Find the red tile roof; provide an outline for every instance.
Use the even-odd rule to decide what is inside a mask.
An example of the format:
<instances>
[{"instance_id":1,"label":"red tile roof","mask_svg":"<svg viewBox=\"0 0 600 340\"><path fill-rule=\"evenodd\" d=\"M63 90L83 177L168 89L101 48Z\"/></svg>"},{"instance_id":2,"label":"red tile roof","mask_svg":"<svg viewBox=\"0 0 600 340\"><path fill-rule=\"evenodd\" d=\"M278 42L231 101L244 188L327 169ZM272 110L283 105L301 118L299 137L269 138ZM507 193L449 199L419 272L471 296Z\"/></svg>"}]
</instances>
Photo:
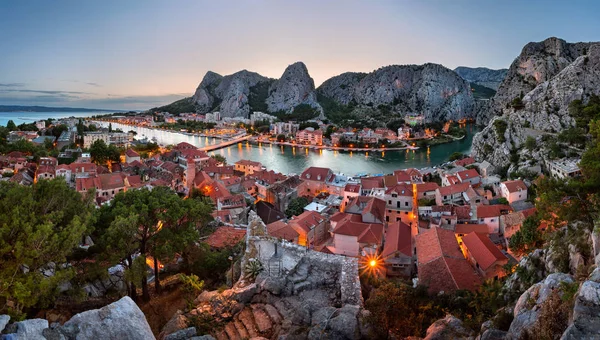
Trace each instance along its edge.
<instances>
[{"instance_id":1,"label":"red tile roof","mask_svg":"<svg viewBox=\"0 0 600 340\"><path fill-rule=\"evenodd\" d=\"M215 232L208 237L205 242L209 245L214 248L223 248L233 246L243 240L246 235L246 230L225 226L221 226L216 229Z\"/></svg>"},{"instance_id":2,"label":"red tile roof","mask_svg":"<svg viewBox=\"0 0 600 340\"><path fill-rule=\"evenodd\" d=\"M360 184L346 184L345 188L344 189L345 192L356 193L360 193L361 188Z\"/></svg>"},{"instance_id":3,"label":"red tile roof","mask_svg":"<svg viewBox=\"0 0 600 340\"><path fill-rule=\"evenodd\" d=\"M429 230L416 236L415 241L417 250L418 270L419 283L429 286L429 292L450 291L461 289L475 289L481 281L464 258L457 241L454 232L449 230L434 227Z\"/></svg>"},{"instance_id":4,"label":"red tile roof","mask_svg":"<svg viewBox=\"0 0 600 340\"><path fill-rule=\"evenodd\" d=\"M461 234L465 235L474 232L485 234L489 233L488 232L488 226L485 224L457 224L455 227L455 231L453 231L457 234Z\"/></svg>"},{"instance_id":5,"label":"red tile roof","mask_svg":"<svg viewBox=\"0 0 600 340\"><path fill-rule=\"evenodd\" d=\"M471 206L466 205L468 206L453 206L452 209L453 214L457 216L457 219L462 220L470 220L472 219L471 212Z\"/></svg>"},{"instance_id":6,"label":"red tile roof","mask_svg":"<svg viewBox=\"0 0 600 340\"><path fill-rule=\"evenodd\" d=\"M388 194L396 193L400 196L408 197L412 197L413 195L412 189L412 185L403 183L399 183L394 187L388 188L385 193Z\"/></svg>"},{"instance_id":7,"label":"red tile roof","mask_svg":"<svg viewBox=\"0 0 600 340\"><path fill-rule=\"evenodd\" d=\"M138 157L140 156L135 150L131 149L127 149L125 152L125 155L129 157Z\"/></svg>"},{"instance_id":8,"label":"red tile roof","mask_svg":"<svg viewBox=\"0 0 600 340\"><path fill-rule=\"evenodd\" d=\"M462 237L463 243L471 255L479 265L482 270L486 270L495 263L499 261L507 260L507 258L493 243L486 234L480 233L472 232Z\"/></svg>"},{"instance_id":9,"label":"red tile roof","mask_svg":"<svg viewBox=\"0 0 600 340\"><path fill-rule=\"evenodd\" d=\"M369 190L376 188L384 188L385 186L384 181L384 177L371 177L369 178L363 178L361 179L361 183L362 189Z\"/></svg>"},{"instance_id":10,"label":"red tile roof","mask_svg":"<svg viewBox=\"0 0 600 340\"><path fill-rule=\"evenodd\" d=\"M409 174L404 170L396 170L394 171L394 175L396 178L397 182L411 182L411 175Z\"/></svg>"},{"instance_id":11,"label":"red tile roof","mask_svg":"<svg viewBox=\"0 0 600 340\"><path fill-rule=\"evenodd\" d=\"M342 219L340 219L332 233L337 234L357 237L357 242L361 243L380 244L383 238L383 224L363 223L361 215L354 214L338 213L342 215Z\"/></svg>"},{"instance_id":12,"label":"red tile roof","mask_svg":"<svg viewBox=\"0 0 600 340\"><path fill-rule=\"evenodd\" d=\"M523 190L527 190L527 186L525 184L522 180L515 180L511 181L506 181L501 184L505 185L509 193L513 193L518 192Z\"/></svg>"},{"instance_id":13,"label":"red tile roof","mask_svg":"<svg viewBox=\"0 0 600 340\"><path fill-rule=\"evenodd\" d=\"M124 177L119 174L115 173L111 173L107 174L102 174L98 176L99 179L101 184L100 189L103 190L109 190L113 189L124 188L125 186L123 179L123 178Z\"/></svg>"},{"instance_id":14,"label":"red tile roof","mask_svg":"<svg viewBox=\"0 0 600 340\"><path fill-rule=\"evenodd\" d=\"M174 147L174 149L179 150L196 149L196 147L186 142L182 142L178 144Z\"/></svg>"},{"instance_id":15,"label":"red tile roof","mask_svg":"<svg viewBox=\"0 0 600 340\"><path fill-rule=\"evenodd\" d=\"M508 205L479 205L481 206L477 206L477 218L483 218L498 217L504 213L512 211L512 208Z\"/></svg>"},{"instance_id":16,"label":"red tile roof","mask_svg":"<svg viewBox=\"0 0 600 340\"><path fill-rule=\"evenodd\" d=\"M457 166L463 166L469 165L475 163L475 162L474 158L470 157L466 157L468 158L459 159L461 160L457 160L453 163Z\"/></svg>"},{"instance_id":17,"label":"red tile roof","mask_svg":"<svg viewBox=\"0 0 600 340\"><path fill-rule=\"evenodd\" d=\"M314 167L310 167L304 171L300 177L304 180L317 181L324 182L329 179L329 177L334 173L328 168Z\"/></svg>"},{"instance_id":18,"label":"red tile roof","mask_svg":"<svg viewBox=\"0 0 600 340\"><path fill-rule=\"evenodd\" d=\"M460 180L462 182L466 181L466 180L474 178L479 177L479 173L474 169L470 169L462 171L461 171L457 173L457 176Z\"/></svg>"},{"instance_id":19,"label":"red tile roof","mask_svg":"<svg viewBox=\"0 0 600 340\"><path fill-rule=\"evenodd\" d=\"M385 211L386 205L385 201L374 197L358 196L352 198L349 202L346 208L346 211L351 212L359 211L363 215L370 213L378 219L383 222L385 218Z\"/></svg>"},{"instance_id":20,"label":"red tile roof","mask_svg":"<svg viewBox=\"0 0 600 340\"><path fill-rule=\"evenodd\" d=\"M284 239L289 241L293 241L299 238L299 233L292 227L284 221L280 220L267 225L267 230L270 236Z\"/></svg>"},{"instance_id":21,"label":"red tile roof","mask_svg":"<svg viewBox=\"0 0 600 340\"><path fill-rule=\"evenodd\" d=\"M392 255L396 252L399 252L407 256L412 256L412 242L411 227L406 224L402 222L397 222L388 224L388 229L386 233L385 243L383 251L381 255L385 258Z\"/></svg>"},{"instance_id":22,"label":"red tile roof","mask_svg":"<svg viewBox=\"0 0 600 340\"><path fill-rule=\"evenodd\" d=\"M422 193L434 191L439 188L439 185L437 183L433 182L426 182L422 183L416 184L417 191L419 194Z\"/></svg>"},{"instance_id":23,"label":"red tile roof","mask_svg":"<svg viewBox=\"0 0 600 340\"><path fill-rule=\"evenodd\" d=\"M438 188L439 193L443 196L451 195L464 192L470 187L470 183L459 183L461 184L457 184Z\"/></svg>"},{"instance_id":24,"label":"red tile roof","mask_svg":"<svg viewBox=\"0 0 600 340\"><path fill-rule=\"evenodd\" d=\"M295 216L289 221L290 225L297 226L301 228L307 233L311 230L312 227L316 226L321 223L324 219L320 214L314 211L306 211L301 214L297 216Z\"/></svg>"},{"instance_id":25,"label":"red tile roof","mask_svg":"<svg viewBox=\"0 0 600 340\"><path fill-rule=\"evenodd\" d=\"M248 160L243 159L238 161L234 164L239 165L244 165L249 166L260 167L263 165L259 162Z\"/></svg>"}]
</instances>

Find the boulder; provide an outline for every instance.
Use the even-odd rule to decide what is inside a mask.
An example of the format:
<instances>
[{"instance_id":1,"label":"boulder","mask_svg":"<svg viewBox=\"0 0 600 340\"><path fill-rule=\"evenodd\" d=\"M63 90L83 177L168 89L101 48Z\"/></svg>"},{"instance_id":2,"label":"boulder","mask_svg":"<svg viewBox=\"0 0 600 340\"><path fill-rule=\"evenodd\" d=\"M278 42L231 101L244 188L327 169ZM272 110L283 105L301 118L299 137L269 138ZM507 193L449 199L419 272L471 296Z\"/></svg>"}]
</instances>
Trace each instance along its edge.
<instances>
[{"instance_id":1,"label":"boulder","mask_svg":"<svg viewBox=\"0 0 600 340\"><path fill-rule=\"evenodd\" d=\"M163 338L165 340L184 340L188 339L197 335L197 331L195 327L187 327L189 328L182 329L176 332L172 333L168 335Z\"/></svg>"},{"instance_id":2,"label":"boulder","mask_svg":"<svg viewBox=\"0 0 600 340\"><path fill-rule=\"evenodd\" d=\"M0 335L10 320L10 316L8 315L0 315Z\"/></svg>"},{"instance_id":3,"label":"boulder","mask_svg":"<svg viewBox=\"0 0 600 340\"><path fill-rule=\"evenodd\" d=\"M488 329L479 336L477 340L503 340L507 338L507 332L495 329Z\"/></svg>"},{"instance_id":4,"label":"boulder","mask_svg":"<svg viewBox=\"0 0 600 340\"><path fill-rule=\"evenodd\" d=\"M334 332L338 333L342 335L347 339L359 339L360 337L358 326L358 321L355 315L345 312L341 312L340 309L340 314L329 321L328 328Z\"/></svg>"},{"instance_id":5,"label":"boulder","mask_svg":"<svg viewBox=\"0 0 600 340\"><path fill-rule=\"evenodd\" d=\"M163 327L159 336L160 339L168 335L188 327L188 320L181 310L178 310L168 322Z\"/></svg>"},{"instance_id":6,"label":"boulder","mask_svg":"<svg viewBox=\"0 0 600 340\"><path fill-rule=\"evenodd\" d=\"M596 268L594 271L582 285L576 298L573 315L572 322L562 335L561 340L582 339L596 339L600 338L600 268Z\"/></svg>"},{"instance_id":7,"label":"boulder","mask_svg":"<svg viewBox=\"0 0 600 340\"><path fill-rule=\"evenodd\" d=\"M17 327L16 335L17 339L44 340L43 331L48 328L49 325L47 320L43 319L30 319L15 323Z\"/></svg>"},{"instance_id":8,"label":"boulder","mask_svg":"<svg viewBox=\"0 0 600 340\"><path fill-rule=\"evenodd\" d=\"M463 322L459 319L451 315L447 315L445 318L438 320L431 325L427 330L425 340L467 339L472 338L472 331L464 327Z\"/></svg>"},{"instance_id":9,"label":"boulder","mask_svg":"<svg viewBox=\"0 0 600 340\"><path fill-rule=\"evenodd\" d=\"M143 313L131 298L126 296L117 301L102 308L88 311L77 314L67 321L63 327L72 327L76 328L78 332L75 339L85 339L155 339L155 338Z\"/></svg>"}]
</instances>

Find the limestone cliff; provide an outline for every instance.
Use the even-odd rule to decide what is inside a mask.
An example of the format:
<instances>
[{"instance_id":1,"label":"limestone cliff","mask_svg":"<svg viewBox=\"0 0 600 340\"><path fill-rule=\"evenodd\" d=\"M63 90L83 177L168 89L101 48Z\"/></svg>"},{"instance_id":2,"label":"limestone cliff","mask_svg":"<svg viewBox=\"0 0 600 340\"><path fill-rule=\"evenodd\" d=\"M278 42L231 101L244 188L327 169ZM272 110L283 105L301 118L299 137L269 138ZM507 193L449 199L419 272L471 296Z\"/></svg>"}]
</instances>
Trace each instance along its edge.
<instances>
[{"instance_id":1,"label":"limestone cliff","mask_svg":"<svg viewBox=\"0 0 600 340\"><path fill-rule=\"evenodd\" d=\"M508 166L510 162L510 153L519 150L528 136L536 138L543 134L559 132L574 125L574 119L569 115L568 106L574 99L582 99L585 103L592 94L600 94L600 43L585 43L569 44L555 38L551 38L541 43L530 43L525 47L521 56L516 59L497 94L485 109L492 113L491 117L498 113L503 114L496 117L479 133L473 138L472 155L479 160L486 160L499 167ZM522 103L517 107L508 107L515 97L519 97L523 94Z\"/></svg>"},{"instance_id":2,"label":"limestone cliff","mask_svg":"<svg viewBox=\"0 0 600 340\"><path fill-rule=\"evenodd\" d=\"M496 70L483 67L472 68L468 67L460 66L454 70L457 74L468 82L477 84L497 91L500 85L506 76L508 69L500 69Z\"/></svg>"},{"instance_id":3,"label":"limestone cliff","mask_svg":"<svg viewBox=\"0 0 600 340\"><path fill-rule=\"evenodd\" d=\"M391 110L402 114L411 113L422 114L426 121L454 120L473 117L474 100L468 83L458 76L455 72L437 64L426 64L424 65L396 65L384 67L365 75L357 73L346 73L330 79L323 83L318 90L321 95L337 103L345 105L351 102L359 106L377 108L383 105L391 108Z\"/></svg>"},{"instance_id":4,"label":"limestone cliff","mask_svg":"<svg viewBox=\"0 0 600 340\"><path fill-rule=\"evenodd\" d=\"M501 115L511 110L507 107L514 98L527 94L539 85L550 80L579 57L586 54L589 48L594 43L568 43L564 40L553 37L540 42L533 42L526 44L521 53L512 63L504 79L498 88L496 95L490 100L487 106L483 107L477 116L478 123L483 124L487 124L494 116Z\"/></svg>"},{"instance_id":5,"label":"limestone cliff","mask_svg":"<svg viewBox=\"0 0 600 340\"><path fill-rule=\"evenodd\" d=\"M266 101L269 112L275 112L280 111L291 112L297 106L301 104L307 104L314 108L317 112L322 113L323 110L317 101L314 82L310 76L307 68L305 64L301 62L296 62L286 68L281 78L273 83L269 88L269 95Z\"/></svg>"},{"instance_id":6,"label":"limestone cliff","mask_svg":"<svg viewBox=\"0 0 600 340\"><path fill-rule=\"evenodd\" d=\"M198 112L204 113L212 111L219 111L222 117L248 117L250 112L249 97L251 88L262 82L268 82L271 80L256 73L243 70L230 75L222 77L215 73L208 71L195 93L193 99L196 103Z\"/></svg>"}]
</instances>

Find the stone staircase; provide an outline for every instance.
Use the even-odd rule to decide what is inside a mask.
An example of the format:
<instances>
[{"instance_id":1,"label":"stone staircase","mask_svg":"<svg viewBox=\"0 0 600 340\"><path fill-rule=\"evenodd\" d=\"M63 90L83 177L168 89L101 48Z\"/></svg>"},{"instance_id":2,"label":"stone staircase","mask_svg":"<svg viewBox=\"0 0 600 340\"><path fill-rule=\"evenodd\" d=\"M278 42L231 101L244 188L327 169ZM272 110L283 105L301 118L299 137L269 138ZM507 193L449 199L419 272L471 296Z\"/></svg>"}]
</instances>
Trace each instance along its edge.
<instances>
[{"instance_id":1,"label":"stone staircase","mask_svg":"<svg viewBox=\"0 0 600 340\"><path fill-rule=\"evenodd\" d=\"M277 307L270 304L260 304L256 303L245 307L241 312L237 313L231 321L226 324L224 328L215 333L214 336L217 340L241 340L255 338L272 338L277 332L284 318ZM283 304L278 308L285 308ZM287 313L286 309L283 313Z\"/></svg>"},{"instance_id":2,"label":"stone staircase","mask_svg":"<svg viewBox=\"0 0 600 340\"><path fill-rule=\"evenodd\" d=\"M308 280L307 281L310 267L310 264L303 260L301 260L294 269L294 270L288 278L288 279L293 285L293 294L295 295L304 290L311 288L312 284Z\"/></svg>"},{"instance_id":3,"label":"stone staircase","mask_svg":"<svg viewBox=\"0 0 600 340\"><path fill-rule=\"evenodd\" d=\"M277 277L281 276L282 270L281 272L282 266L281 259L282 258L273 256L269 261L268 264L268 272L269 276L276 277Z\"/></svg>"}]
</instances>

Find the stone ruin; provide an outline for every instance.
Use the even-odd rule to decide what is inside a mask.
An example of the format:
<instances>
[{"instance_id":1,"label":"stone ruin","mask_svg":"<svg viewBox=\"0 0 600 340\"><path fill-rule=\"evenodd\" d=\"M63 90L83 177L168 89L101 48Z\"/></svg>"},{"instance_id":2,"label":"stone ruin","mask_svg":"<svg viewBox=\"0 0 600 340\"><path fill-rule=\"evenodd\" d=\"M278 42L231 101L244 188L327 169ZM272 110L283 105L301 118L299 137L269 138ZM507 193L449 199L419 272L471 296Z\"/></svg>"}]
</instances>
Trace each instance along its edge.
<instances>
[{"instance_id":1,"label":"stone ruin","mask_svg":"<svg viewBox=\"0 0 600 340\"><path fill-rule=\"evenodd\" d=\"M251 211L248 226L246 252L242 261L242 268L250 261L260 261L265 269L253 280L243 274L233 288L220 293L216 291L202 293L194 302L196 308L186 313L177 313L164 328L159 338L169 338L180 333L190 326L194 317L206 312L212 316L218 326L210 333L218 340L263 338L272 339L351 339L369 338L365 320L369 312L364 310L359 277L357 259L316 252L301 246L270 237L263 222Z\"/></svg>"}]
</instances>

